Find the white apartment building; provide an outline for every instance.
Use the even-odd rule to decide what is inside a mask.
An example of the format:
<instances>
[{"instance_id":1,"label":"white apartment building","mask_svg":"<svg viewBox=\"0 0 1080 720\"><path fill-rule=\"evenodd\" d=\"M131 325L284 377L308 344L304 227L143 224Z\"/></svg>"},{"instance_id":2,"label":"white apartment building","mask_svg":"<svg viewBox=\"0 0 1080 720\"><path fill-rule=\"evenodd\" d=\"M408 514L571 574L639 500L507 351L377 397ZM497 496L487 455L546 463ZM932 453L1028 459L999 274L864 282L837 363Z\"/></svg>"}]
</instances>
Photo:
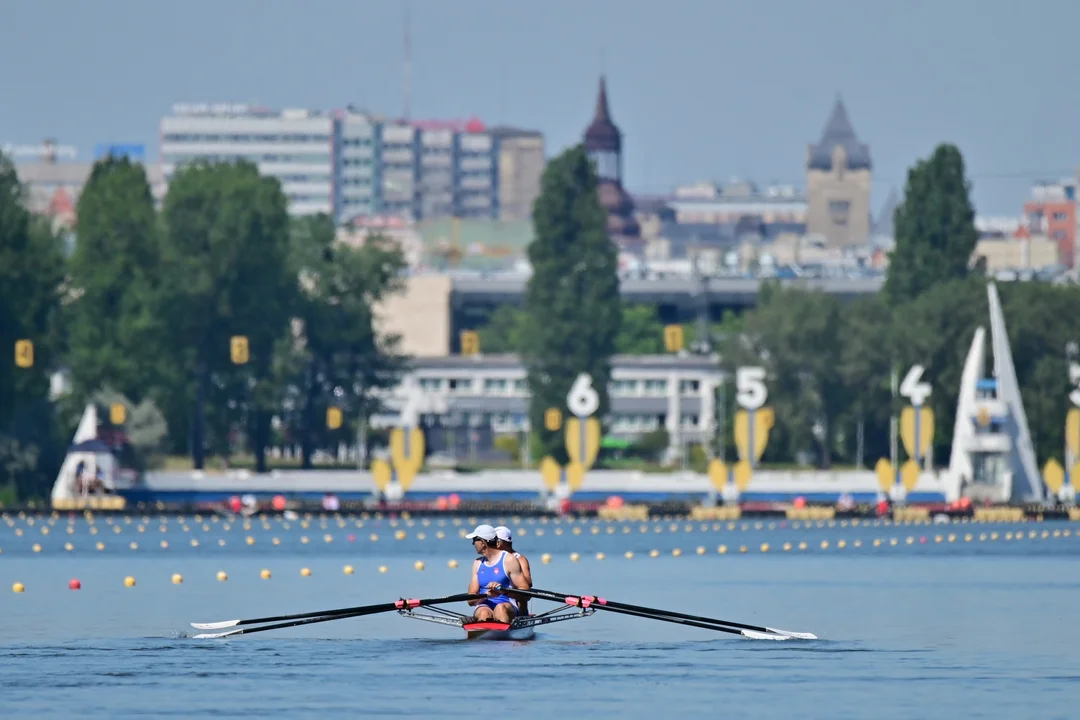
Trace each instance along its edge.
<instances>
[{"instance_id":1,"label":"white apartment building","mask_svg":"<svg viewBox=\"0 0 1080 720\"><path fill-rule=\"evenodd\" d=\"M330 115L302 109L290 109L279 112L243 105L219 105L197 104L173 106L173 114L162 119L160 125L162 169L167 183L182 164L198 159L229 161L243 159L256 163L261 173L278 179L289 202L290 214L334 213L335 174L334 118Z\"/></svg>"},{"instance_id":2,"label":"white apartment building","mask_svg":"<svg viewBox=\"0 0 1080 720\"><path fill-rule=\"evenodd\" d=\"M716 357L667 355L649 356L620 356L613 358L610 391L611 407L607 420L608 435L631 440L656 429L666 429L671 449L690 443L700 443L712 438L716 431L716 392L725 379ZM411 370L383 401L389 412L372 419L378 425L397 425L401 413L410 401L417 402L420 414L450 420L450 424L490 428L496 434L521 432L529 428L528 415L529 395L525 369L517 356L508 354L414 358Z\"/></svg>"}]
</instances>

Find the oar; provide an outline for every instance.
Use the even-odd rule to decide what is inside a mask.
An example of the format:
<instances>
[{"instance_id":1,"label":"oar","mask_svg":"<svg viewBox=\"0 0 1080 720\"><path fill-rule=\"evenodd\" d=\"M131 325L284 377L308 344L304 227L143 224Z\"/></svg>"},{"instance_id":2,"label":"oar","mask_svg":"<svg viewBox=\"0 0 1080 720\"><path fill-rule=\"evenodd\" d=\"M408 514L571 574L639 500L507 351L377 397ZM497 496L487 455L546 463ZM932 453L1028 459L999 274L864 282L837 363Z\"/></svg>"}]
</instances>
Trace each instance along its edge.
<instances>
[{"instance_id":1,"label":"oar","mask_svg":"<svg viewBox=\"0 0 1080 720\"><path fill-rule=\"evenodd\" d=\"M576 597L548 591L534 589L529 592L540 593L539 598L572 604L569 600L578 600L578 606L601 608L618 611L642 613L649 617L664 618L684 621L688 623L704 623L741 629L747 632L760 634L765 632L771 640L777 635L788 638L813 640L818 638L815 634L789 631L760 626L750 625L712 618L692 615L616 602L593 596Z\"/></svg>"},{"instance_id":2,"label":"oar","mask_svg":"<svg viewBox=\"0 0 1080 720\"><path fill-rule=\"evenodd\" d=\"M196 629L221 629L243 625L258 624L278 621L346 617L354 617L422 606L454 603L485 597L479 594L463 593L446 597L429 599L400 599L393 602L296 614L224 621L209 623L190 623ZM273 629L269 627L261 629ZM287 627L292 625L282 625Z\"/></svg>"}]
</instances>

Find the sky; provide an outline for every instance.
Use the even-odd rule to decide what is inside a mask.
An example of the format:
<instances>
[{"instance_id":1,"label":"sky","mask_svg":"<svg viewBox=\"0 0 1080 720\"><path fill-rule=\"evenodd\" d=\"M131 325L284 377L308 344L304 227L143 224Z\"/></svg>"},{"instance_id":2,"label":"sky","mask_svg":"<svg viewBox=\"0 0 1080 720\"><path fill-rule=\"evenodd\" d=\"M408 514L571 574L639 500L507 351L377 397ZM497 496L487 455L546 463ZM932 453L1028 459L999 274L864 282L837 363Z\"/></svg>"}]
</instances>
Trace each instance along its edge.
<instances>
[{"instance_id":1,"label":"sky","mask_svg":"<svg viewBox=\"0 0 1080 720\"><path fill-rule=\"evenodd\" d=\"M579 141L593 111L599 75L606 74L613 118L624 134L624 183L634 193L667 193L678 183L739 178L804 187L807 145L817 140L838 94L842 96L857 134L872 148L874 214L892 190L902 192L908 169L944 141L956 144L964 155L979 214L1017 215L1034 182L1075 176L1080 163L1080 87L1072 82L1080 4L1075 0L672 0L108 0L0 0L0 144L33 145L52 137L89 160L96 143L144 143L151 161L157 158L158 120L177 102L227 102L330 110L351 104L393 117L403 113L405 9L410 17L412 56L411 108L413 118L480 118L489 124L511 124L543 131L549 156Z\"/></svg>"}]
</instances>

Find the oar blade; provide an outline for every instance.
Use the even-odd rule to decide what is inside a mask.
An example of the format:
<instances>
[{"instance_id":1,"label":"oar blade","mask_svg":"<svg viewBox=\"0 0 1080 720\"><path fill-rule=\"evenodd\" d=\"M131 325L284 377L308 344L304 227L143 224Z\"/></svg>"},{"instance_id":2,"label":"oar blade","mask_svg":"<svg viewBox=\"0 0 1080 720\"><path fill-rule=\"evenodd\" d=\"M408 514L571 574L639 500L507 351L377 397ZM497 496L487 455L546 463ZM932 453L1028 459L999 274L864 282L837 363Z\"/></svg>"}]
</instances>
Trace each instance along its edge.
<instances>
[{"instance_id":1,"label":"oar blade","mask_svg":"<svg viewBox=\"0 0 1080 720\"><path fill-rule=\"evenodd\" d=\"M769 632L788 637L793 639L812 640L820 639L815 634L809 633L789 631L771 628L766 628Z\"/></svg>"},{"instance_id":2,"label":"oar blade","mask_svg":"<svg viewBox=\"0 0 1080 720\"><path fill-rule=\"evenodd\" d=\"M757 640L767 640L782 641L790 639L789 637L782 635L778 635L750 630L741 630L740 633L745 637Z\"/></svg>"},{"instance_id":3,"label":"oar blade","mask_svg":"<svg viewBox=\"0 0 1080 720\"><path fill-rule=\"evenodd\" d=\"M237 619L235 620L207 623L190 623L193 628L204 630L209 630L222 629L237 626L242 620Z\"/></svg>"},{"instance_id":4,"label":"oar blade","mask_svg":"<svg viewBox=\"0 0 1080 720\"><path fill-rule=\"evenodd\" d=\"M204 633L193 636L193 639L216 639L242 633L244 630L234 630L218 633Z\"/></svg>"}]
</instances>

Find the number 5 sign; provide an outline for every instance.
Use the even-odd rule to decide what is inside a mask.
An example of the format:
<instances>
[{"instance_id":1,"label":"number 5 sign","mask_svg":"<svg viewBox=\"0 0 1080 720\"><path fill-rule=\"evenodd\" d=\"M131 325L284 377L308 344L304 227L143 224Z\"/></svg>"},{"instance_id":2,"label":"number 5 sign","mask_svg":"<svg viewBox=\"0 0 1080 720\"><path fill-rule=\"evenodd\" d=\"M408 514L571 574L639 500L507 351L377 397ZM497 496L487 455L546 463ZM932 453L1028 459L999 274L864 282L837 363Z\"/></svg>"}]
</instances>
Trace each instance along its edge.
<instances>
[{"instance_id":1,"label":"number 5 sign","mask_svg":"<svg viewBox=\"0 0 1080 720\"><path fill-rule=\"evenodd\" d=\"M766 402L768 395L765 383L766 372L764 368L758 367L741 367L736 370L736 399L739 405L748 410L756 410L762 407Z\"/></svg>"}]
</instances>

